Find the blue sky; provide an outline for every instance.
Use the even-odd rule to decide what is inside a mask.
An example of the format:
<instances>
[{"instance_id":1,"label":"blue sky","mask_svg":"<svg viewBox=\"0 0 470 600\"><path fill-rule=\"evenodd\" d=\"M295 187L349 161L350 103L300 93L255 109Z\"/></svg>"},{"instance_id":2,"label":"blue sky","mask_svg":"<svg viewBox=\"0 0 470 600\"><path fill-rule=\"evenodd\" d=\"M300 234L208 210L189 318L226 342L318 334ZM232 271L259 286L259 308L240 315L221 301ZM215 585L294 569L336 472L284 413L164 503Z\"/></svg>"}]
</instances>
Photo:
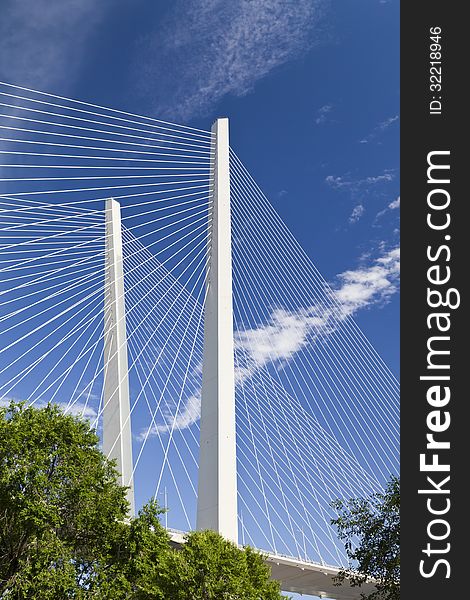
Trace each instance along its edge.
<instances>
[{"instance_id":1,"label":"blue sky","mask_svg":"<svg viewBox=\"0 0 470 600\"><path fill-rule=\"evenodd\" d=\"M228 115L231 120L231 143L327 280L340 284L337 274L373 267L376 260L398 245L399 159L398 1L365 0L361 2L301 0L292 4L275 0L239 2L179 0L175 2L66 0L59 3L40 0L33 2L3 2L0 30L0 73L2 80L208 129L215 116ZM382 293L375 294L356 318L394 372L398 373L398 296L389 293L398 287L395 279L385 301Z\"/></svg>"},{"instance_id":2,"label":"blue sky","mask_svg":"<svg viewBox=\"0 0 470 600\"><path fill-rule=\"evenodd\" d=\"M356 321L396 376L399 372L399 257L399 29L399 4L397 0L328 1L304 0L289 2L278 0L178 0L171 2L140 0L39 0L24 2L4 0L0 28L0 80L208 130L216 116L230 116L231 144L321 273L332 284Z\"/></svg>"},{"instance_id":3,"label":"blue sky","mask_svg":"<svg viewBox=\"0 0 470 600\"><path fill-rule=\"evenodd\" d=\"M272 0L241 2L179 0L175 2L66 0L59 2L40 0L33 2L3 2L0 30L0 75L2 80L207 129L215 117L227 114L231 120L231 144L327 280L340 285L339 273L368 269L399 244L399 143L398 1L366 0L361 2L301 0L295 3ZM397 282L393 275L387 294L373 293L355 317L394 372L398 374L398 309Z\"/></svg>"}]
</instances>

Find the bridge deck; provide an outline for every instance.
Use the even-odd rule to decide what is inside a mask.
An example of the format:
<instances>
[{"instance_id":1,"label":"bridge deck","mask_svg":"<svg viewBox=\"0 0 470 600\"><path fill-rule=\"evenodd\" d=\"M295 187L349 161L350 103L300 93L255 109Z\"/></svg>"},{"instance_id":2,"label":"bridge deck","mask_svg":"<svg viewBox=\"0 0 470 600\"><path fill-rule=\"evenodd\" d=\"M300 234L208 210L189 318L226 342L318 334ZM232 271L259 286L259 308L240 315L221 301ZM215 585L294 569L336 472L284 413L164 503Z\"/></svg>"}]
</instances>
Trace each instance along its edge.
<instances>
[{"instance_id":1,"label":"bridge deck","mask_svg":"<svg viewBox=\"0 0 470 600\"><path fill-rule=\"evenodd\" d=\"M375 589L372 583L364 585L360 588L348 586L347 582L340 586L334 585L334 578L338 573L340 569L332 567L288 557L268 553L266 560L271 568L272 578L280 581L282 590L288 592L294 592L338 600L360 600L361 593L370 594ZM169 529L172 543L176 548L184 543L184 533Z\"/></svg>"}]
</instances>

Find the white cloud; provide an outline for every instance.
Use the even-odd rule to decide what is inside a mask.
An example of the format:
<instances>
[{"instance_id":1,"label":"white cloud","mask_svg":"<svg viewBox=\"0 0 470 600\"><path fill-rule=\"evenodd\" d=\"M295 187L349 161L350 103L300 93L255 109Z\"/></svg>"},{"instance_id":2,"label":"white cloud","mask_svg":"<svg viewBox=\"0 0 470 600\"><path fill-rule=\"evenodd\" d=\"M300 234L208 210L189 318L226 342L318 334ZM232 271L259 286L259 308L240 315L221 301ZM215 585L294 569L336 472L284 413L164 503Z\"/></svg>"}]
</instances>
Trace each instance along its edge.
<instances>
[{"instance_id":1,"label":"white cloud","mask_svg":"<svg viewBox=\"0 0 470 600\"><path fill-rule=\"evenodd\" d=\"M400 251L398 246L384 253L367 266L362 266L355 270L346 271L337 276L338 282L334 289L327 290L327 297L323 303L292 311L280 308L273 310L267 322L241 332L235 337L235 352L239 366L236 373L237 383L242 382L250 377L259 369L271 364L281 366L292 359L296 354L309 344L313 344L317 340L334 332L344 319L355 314L358 310L375 305L383 305L398 291L400 262ZM337 301L342 309L338 312Z\"/></svg>"},{"instance_id":2,"label":"white cloud","mask_svg":"<svg viewBox=\"0 0 470 600\"><path fill-rule=\"evenodd\" d=\"M384 131L390 127L394 122L398 121L399 117L399 115L393 115L395 116L391 117L380 123L377 127L380 131Z\"/></svg>"},{"instance_id":3,"label":"white cloud","mask_svg":"<svg viewBox=\"0 0 470 600\"><path fill-rule=\"evenodd\" d=\"M62 88L69 84L72 76L79 66L90 35L110 6L109 0L26 0L4 0L1 7L0 32L0 78L11 83L47 90L58 85Z\"/></svg>"},{"instance_id":4,"label":"white cloud","mask_svg":"<svg viewBox=\"0 0 470 600\"><path fill-rule=\"evenodd\" d=\"M158 23L158 29L140 44L139 61L146 55L147 61L143 68L138 64L140 86L144 94L153 96L153 110L166 118L186 120L193 116L207 114L223 96L230 94L241 96L251 91L257 81L264 77L277 67L305 53L316 41L314 27L321 15L324 0L299 0L292 2L276 0L180 0L173 4L171 14Z\"/></svg>"},{"instance_id":5,"label":"white cloud","mask_svg":"<svg viewBox=\"0 0 470 600\"><path fill-rule=\"evenodd\" d=\"M281 368L306 346L334 332L343 321L360 310L375 305L384 305L399 289L400 251L399 246L385 251L369 265L346 271L337 276L337 284L332 288L328 288L323 303L293 310L282 308L273 309L267 321L249 329L240 328L234 339L234 344L237 368L235 374L236 384L242 383L253 376L257 370L270 365ZM146 438L168 433L172 428L183 430L191 426L199 420L201 406L200 393L194 393L185 402L182 408L176 415L168 413L164 415L164 422L142 430L137 437L140 442ZM339 312L337 302L341 308Z\"/></svg>"},{"instance_id":6,"label":"white cloud","mask_svg":"<svg viewBox=\"0 0 470 600\"><path fill-rule=\"evenodd\" d=\"M394 201L390 202L386 208L378 212L376 216L376 220L380 218L384 215L390 211L392 211L400 208L400 196L398 196Z\"/></svg>"},{"instance_id":7,"label":"white cloud","mask_svg":"<svg viewBox=\"0 0 470 600\"><path fill-rule=\"evenodd\" d=\"M97 413L95 409L87 404L78 401L70 406L64 402L59 402L55 403L64 414L69 414L75 416L79 416L88 419L96 419ZM0 407L8 407L11 401L19 402L19 400L2 396L0 399ZM31 405L39 409L46 407L47 403L48 402L42 401L38 401Z\"/></svg>"},{"instance_id":8,"label":"white cloud","mask_svg":"<svg viewBox=\"0 0 470 600\"><path fill-rule=\"evenodd\" d=\"M164 416L164 423L158 423L142 430L135 438L142 443L147 437L155 437L159 435L168 433L172 430L183 430L188 428L198 421L200 417L201 407L200 393L190 396L185 402L181 410L175 416L167 412Z\"/></svg>"},{"instance_id":9,"label":"white cloud","mask_svg":"<svg viewBox=\"0 0 470 600\"><path fill-rule=\"evenodd\" d=\"M315 122L318 125L325 123L327 119L327 115L332 111L333 107L332 105L328 104L326 104L317 110Z\"/></svg>"},{"instance_id":10,"label":"white cloud","mask_svg":"<svg viewBox=\"0 0 470 600\"><path fill-rule=\"evenodd\" d=\"M303 311L292 312L282 309L278 309L273 311L268 322L255 328L242 331L234 338L235 351L238 365L235 375L236 383L239 384L252 376L256 370L268 363L285 361L290 359L306 344L312 328L322 328L326 325L319 316L314 314L315 309ZM163 422L152 425L142 430L135 438L142 443L147 437L154 437L166 434L173 430L183 430L189 428L200 419L201 403L200 393L193 393L184 403L180 411L172 414L168 412L164 415Z\"/></svg>"},{"instance_id":11,"label":"white cloud","mask_svg":"<svg viewBox=\"0 0 470 600\"><path fill-rule=\"evenodd\" d=\"M383 195L384 191L388 189L389 184L393 182L395 178L394 170L388 169L384 169L382 173L377 174L364 177L353 177L350 173L340 176L328 175L325 179L325 183L330 187L335 190L348 193L354 202L352 211L348 218L349 224L353 224L357 222L365 212L368 198L373 197L379 197Z\"/></svg>"},{"instance_id":12,"label":"white cloud","mask_svg":"<svg viewBox=\"0 0 470 600\"><path fill-rule=\"evenodd\" d=\"M373 129L371 133L364 138L360 140L360 143L364 144L377 138L381 134L387 130L391 125L399 120L399 115L395 115L388 118L381 122Z\"/></svg>"},{"instance_id":13,"label":"white cloud","mask_svg":"<svg viewBox=\"0 0 470 600\"><path fill-rule=\"evenodd\" d=\"M389 171L384 171L383 173L375 176L370 176L363 178L359 178L355 179L347 176L336 176L330 175L325 178L327 184L335 189L347 189L353 191L360 191L358 190L381 184L388 183L394 180L394 174Z\"/></svg>"},{"instance_id":14,"label":"white cloud","mask_svg":"<svg viewBox=\"0 0 470 600\"><path fill-rule=\"evenodd\" d=\"M89 405L78 401L68 407L67 403L62 402L56 403L59 407L65 414L69 414L75 416L79 416L88 419L96 419L97 413L95 409Z\"/></svg>"},{"instance_id":15,"label":"white cloud","mask_svg":"<svg viewBox=\"0 0 470 600\"><path fill-rule=\"evenodd\" d=\"M148 437L155 437L169 432L173 430L182 429L187 429L199 421L201 414L201 393L195 393L185 401L180 411L175 414L168 412L164 415L164 422L153 425L142 430L136 437L137 441L142 442Z\"/></svg>"},{"instance_id":16,"label":"white cloud","mask_svg":"<svg viewBox=\"0 0 470 600\"><path fill-rule=\"evenodd\" d=\"M365 211L365 207L361 204L359 204L354 207L352 212L349 218L349 222L352 224L356 223L361 217L364 213Z\"/></svg>"},{"instance_id":17,"label":"white cloud","mask_svg":"<svg viewBox=\"0 0 470 600\"><path fill-rule=\"evenodd\" d=\"M309 334L313 328L322 329L326 324L324 318L318 314L318 310L314 307L293 312L282 309L275 309L272 313L268 322L256 328L241 331L235 338L235 350L242 354L249 352L250 361L246 362L246 356L242 356L242 366L238 376L242 378L249 373L253 363L257 367L263 366L268 362L272 362L288 360L306 344Z\"/></svg>"},{"instance_id":18,"label":"white cloud","mask_svg":"<svg viewBox=\"0 0 470 600\"><path fill-rule=\"evenodd\" d=\"M352 181L348 180L347 180L343 177L339 176L335 177L331 175L328 175L325 179L326 182L331 186L335 188L348 187L352 186Z\"/></svg>"},{"instance_id":19,"label":"white cloud","mask_svg":"<svg viewBox=\"0 0 470 600\"><path fill-rule=\"evenodd\" d=\"M384 173L384 174L373 177L368 177L364 180L366 184L370 184L374 185L378 183L387 182L391 182L394 178L394 176L390 173Z\"/></svg>"},{"instance_id":20,"label":"white cloud","mask_svg":"<svg viewBox=\"0 0 470 600\"><path fill-rule=\"evenodd\" d=\"M338 277L341 285L335 289L335 293L346 315L352 315L360 309L374 304L386 302L392 295L398 291L398 287L400 268L400 250L397 246L375 260L372 265L341 273Z\"/></svg>"}]
</instances>

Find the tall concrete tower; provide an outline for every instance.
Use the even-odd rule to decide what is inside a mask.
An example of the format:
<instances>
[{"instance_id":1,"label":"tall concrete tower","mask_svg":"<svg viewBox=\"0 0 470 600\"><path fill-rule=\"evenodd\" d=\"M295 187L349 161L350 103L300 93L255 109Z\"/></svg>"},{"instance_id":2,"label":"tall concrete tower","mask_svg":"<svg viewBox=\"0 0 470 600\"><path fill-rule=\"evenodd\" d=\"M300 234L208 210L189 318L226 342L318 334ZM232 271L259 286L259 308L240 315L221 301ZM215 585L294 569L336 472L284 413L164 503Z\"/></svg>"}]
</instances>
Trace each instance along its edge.
<instances>
[{"instance_id":1,"label":"tall concrete tower","mask_svg":"<svg viewBox=\"0 0 470 600\"><path fill-rule=\"evenodd\" d=\"M132 447L129 390L127 344L124 287L122 239L120 205L114 198L106 201L105 214L105 232L106 248L105 269L104 346L103 451L110 458L116 460L121 485L128 486L127 498L130 504L131 517L135 514L134 497Z\"/></svg>"},{"instance_id":2,"label":"tall concrete tower","mask_svg":"<svg viewBox=\"0 0 470 600\"><path fill-rule=\"evenodd\" d=\"M216 119L212 129L214 146L213 169L213 203L210 218L211 237L210 242L209 275L207 281L207 292L204 321L203 381L202 388L197 520L197 529L210 529L237 543L238 539L235 412L234 352L233 335L232 272L230 194L229 165L229 124L227 118Z\"/></svg>"}]
</instances>

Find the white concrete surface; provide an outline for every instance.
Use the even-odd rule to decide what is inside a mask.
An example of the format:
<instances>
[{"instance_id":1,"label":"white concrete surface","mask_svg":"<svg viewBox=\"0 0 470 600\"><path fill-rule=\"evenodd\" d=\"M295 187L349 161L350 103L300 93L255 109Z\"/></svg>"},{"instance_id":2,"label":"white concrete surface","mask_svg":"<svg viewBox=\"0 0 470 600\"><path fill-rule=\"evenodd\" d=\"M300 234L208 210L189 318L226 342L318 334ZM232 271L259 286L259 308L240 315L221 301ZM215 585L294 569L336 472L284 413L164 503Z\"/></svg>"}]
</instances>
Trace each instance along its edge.
<instances>
[{"instance_id":1,"label":"white concrete surface","mask_svg":"<svg viewBox=\"0 0 470 600\"><path fill-rule=\"evenodd\" d=\"M131 516L135 514L134 500L132 447L128 371L123 265L120 205L114 198L106 201L105 213L106 257L105 263L104 350L104 372L103 451L110 458L116 460L121 484L129 487L127 496L131 509Z\"/></svg>"},{"instance_id":2,"label":"white concrete surface","mask_svg":"<svg viewBox=\"0 0 470 600\"><path fill-rule=\"evenodd\" d=\"M203 379L201 401L200 454L199 461L197 517L197 529L210 529L218 532L226 538L238 542L235 418L232 283L231 232L229 166L229 126L227 117L215 120L212 131L215 135L215 144L213 202L210 224L211 232L208 282L204 321L204 342Z\"/></svg>"}]
</instances>

